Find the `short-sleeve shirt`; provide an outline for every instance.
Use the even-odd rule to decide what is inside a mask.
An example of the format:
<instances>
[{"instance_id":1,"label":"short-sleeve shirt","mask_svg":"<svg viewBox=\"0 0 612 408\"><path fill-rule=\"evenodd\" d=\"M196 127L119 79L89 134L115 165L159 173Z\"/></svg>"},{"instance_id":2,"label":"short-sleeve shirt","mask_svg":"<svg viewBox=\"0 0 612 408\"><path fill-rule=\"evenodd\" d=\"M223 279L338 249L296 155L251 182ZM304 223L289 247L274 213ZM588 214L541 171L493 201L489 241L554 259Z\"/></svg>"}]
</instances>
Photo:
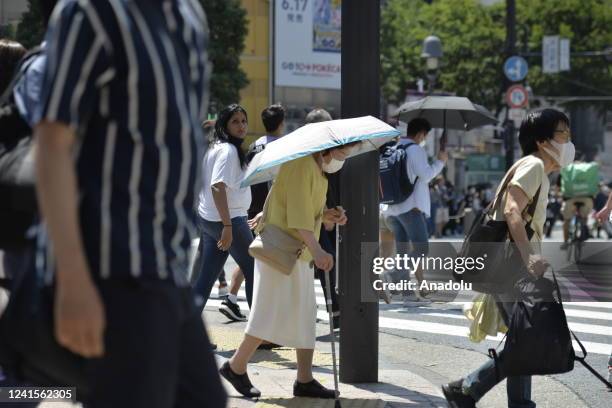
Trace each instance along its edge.
<instances>
[{"instance_id":1,"label":"short-sleeve shirt","mask_svg":"<svg viewBox=\"0 0 612 408\"><path fill-rule=\"evenodd\" d=\"M275 225L283 229L298 239L302 239L297 229L312 231L318 241L322 220L322 215L325 205L328 182L313 156L309 155L305 157L291 161L282 165L270 193L266 223ZM303 260L309 261L313 258L308 250L301 255Z\"/></svg>"},{"instance_id":2,"label":"short-sleeve shirt","mask_svg":"<svg viewBox=\"0 0 612 408\"><path fill-rule=\"evenodd\" d=\"M206 220L216 222L222 221L219 213L214 202L211 186L220 183L225 184L227 200L230 218L241 217L246 217L251 203L251 191L249 187L240 188L240 184L244 176L245 169L241 167L238 155L237 148L232 144L224 142L216 142L210 147L205 156L202 164L203 186L200 195L198 210L200 216Z\"/></svg>"},{"instance_id":3,"label":"short-sleeve shirt","mask_svg":"<svg viewBox=\"0 0 612 408\"><path fill-rule=\"evenodd\" d=\"M85 253L94 279L127 277L162 280L186 287L191 239L195 236L194 210L200 151L203 139L200 124L207 110L209 66L207 50L208 30L205 15L198 2L193 0L151 1L147 0L63 0L55 7L46 36L47 60L41 94L41 120L63 123L76 131L78 139L74 155L79 199L78 212ZM39 247L41 257L47 260L48 272L54 265L45 236L41 236Z\"/></svg>"},{"instance_id":4,"label":"short-sleeve shirt","mask_svg":"<svg viewBox=\"0 0 612 408\"><path fill-rule=\"evenodd\" d=\"M529 204L531 204L539 188L541 187L531 226L534 231L531 241L542 241L544 224L546 220L546 210L548 202L548 195L550 187L550 182L545 172L542 160L532 155L527 155L516 162L513 168L515 171L509 185L519 187L529 199ZM503 210L495 211L494 219L499 220L503 220ZM506 198L505 194L501 203L500 209L505 208ZM503 184L503 180L498 189L497 194L499 194L499 190Z\"/></svg>"}]
</instances>

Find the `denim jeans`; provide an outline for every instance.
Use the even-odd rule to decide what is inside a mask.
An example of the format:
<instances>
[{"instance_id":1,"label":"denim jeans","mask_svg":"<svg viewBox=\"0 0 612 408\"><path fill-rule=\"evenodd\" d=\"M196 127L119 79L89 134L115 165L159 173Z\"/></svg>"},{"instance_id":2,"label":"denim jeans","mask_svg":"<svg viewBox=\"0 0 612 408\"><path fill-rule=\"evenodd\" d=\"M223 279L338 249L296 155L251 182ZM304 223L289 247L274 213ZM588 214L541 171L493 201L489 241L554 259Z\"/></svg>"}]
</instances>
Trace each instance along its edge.
<instances>
[{"instance_id":1,"label":"denim jeans","mask_svg":"<svg viewBox=\"0 0 612 408\"><path fill-rule=\"evenodd\" d=\"M229 251L222 251L217 247L223 228L223 222L212 222L198 217L198 220L201 236L194 265L194 273L199 273L194 289L195 293L203 298L202 309L203 309L209 297L213 287L221 272L230 253L244 274L245 280L247 303L251 306L253 289L254 261L248 252L249 247L254 238L252 233L247 223L247 217L237 217L232 219L232 233L233 239Z\"/></svg>"},{"instance_id":2,"label":"denim jeans","mask_svg":"<svg viewBox=\"0 0 612 408\"><path fill-rule=\"evenodd\" d=\"M504 371L503 361L498 360L499 378L498 380L494 360L490 359L478 369L467 376L463 382L463 390L478 402L486 393L505 378L507 378L507 390L508 408L535 408L536 404L531 399L531 376L515 376L507 377ZM504 354L501 352L500 357Z\"/></svg>"},{"instance_id":3,"label":"denim jeans","mask_svg":"<svg viewBox=\"0 0 612 408\"><path fill-rule=\"evenodd\" d=\"M387 216L386 221L388 226L394 234L396 243L397 254L402 255L406 254L411 257L420 257L428 254L429 250L428 237L429 237L427 223L424 214L418 210L414 209L397 216ZM403 271L405 272L401 278L405 279L409 276L407 271ZM408 247L412 243L412 252Z\"/></svg>"}]
</instances>

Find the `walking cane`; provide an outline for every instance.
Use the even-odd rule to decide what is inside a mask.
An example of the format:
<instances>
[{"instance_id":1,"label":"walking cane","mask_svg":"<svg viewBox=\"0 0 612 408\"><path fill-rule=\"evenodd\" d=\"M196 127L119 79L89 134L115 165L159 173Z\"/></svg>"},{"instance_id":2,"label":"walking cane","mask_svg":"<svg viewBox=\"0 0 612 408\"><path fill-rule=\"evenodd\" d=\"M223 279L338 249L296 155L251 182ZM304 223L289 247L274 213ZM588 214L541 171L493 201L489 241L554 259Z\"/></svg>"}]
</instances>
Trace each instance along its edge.
<instances>
[{"instance_id":1,"label":"walking cane","mask_svg":"<svg viewBox=\"0 0 612 408\"><path fill-rule=\"evenodd\" d=\"M339 397L338 382L337 363L336 359L335 338L333 318L331 291L330 276L330 271L324 272L325 276L326 292L326 304L329 316L329 320L331 343L332 350L333 370L334 383L335 395L335 408L341 408Z\"/></svg>"}]
</instances>

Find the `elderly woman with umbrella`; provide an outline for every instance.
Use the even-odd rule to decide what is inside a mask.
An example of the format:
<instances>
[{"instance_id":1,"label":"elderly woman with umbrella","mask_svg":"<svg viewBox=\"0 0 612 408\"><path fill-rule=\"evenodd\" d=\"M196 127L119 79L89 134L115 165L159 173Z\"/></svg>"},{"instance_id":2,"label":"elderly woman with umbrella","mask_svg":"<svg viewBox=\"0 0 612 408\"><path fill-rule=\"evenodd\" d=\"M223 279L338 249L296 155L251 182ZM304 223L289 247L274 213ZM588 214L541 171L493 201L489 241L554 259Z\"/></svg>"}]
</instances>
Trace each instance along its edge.
<instances>
[{"instance_id":1,"label":"elderly woman with umbrella","mask_svg":"<svg viewBox=\"0 0 612 408\"><path fill-rule=\"evenodd\" d=\"M232 357L220 368L220 373L238 392L247 397L258 397L262 394L251 383L247 374L247 364L261 342L265 340L269 342L296 348L297 360L297 379L292 390L295 396L322 398L336 398L335 391L326 388L314 379L312 373L312 364L315 342L316 302L313 279L313 264L327 273L334 266L334 258L322 249L318 241L322 221L343 225L348 221L342 209L325 209L328 181L324 174L338 172L348 156L361 150L357 144L367 136L364 127L357 128L355 137L343 137L342 128L334 127L334 123L344 121L332 121L308 125L276 142L254 158L248 170L245 182L258 182L257 176L269 170L278 174L267 198L263 218L263 232L269 226L273 226L301 242L305 248L290 271L282 271L271 264L255 258L255 283L253 303L244 339ZM375 134L379 136L395 136L396 131L377 119L369 118L385 131Z\"/></svg>"}]
</instances>

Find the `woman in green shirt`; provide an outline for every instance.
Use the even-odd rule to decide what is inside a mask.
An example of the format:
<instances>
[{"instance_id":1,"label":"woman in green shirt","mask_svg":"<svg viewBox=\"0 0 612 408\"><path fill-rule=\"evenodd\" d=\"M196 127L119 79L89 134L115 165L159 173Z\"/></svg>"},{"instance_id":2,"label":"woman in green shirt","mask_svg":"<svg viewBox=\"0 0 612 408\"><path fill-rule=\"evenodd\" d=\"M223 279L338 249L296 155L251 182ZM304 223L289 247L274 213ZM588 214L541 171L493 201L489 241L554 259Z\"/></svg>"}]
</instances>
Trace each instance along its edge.
<instances>
[{"instance_id":1,"label":"woman in green shirt","mask_svg":"<svg viewBox=\"0 0 612 408\"><path fill-rule=\"evenodd\" d=\"M328 273L335 263L332 255L323 250L318 241L322 222L344 225L347 220L342 209L325 209L325 205L328 182L324 173L332 173L339 170L348 154L350 146L317 153L283 164L270 192L266 223L275 225L303 242L307 248L299 258L291 274L287 275L256 259L253 302L244 339L230 360L224 364L220 370L221 375L229 381L239 393L247 397L258 397L262 394L251 383L246 372L248 362L259 345L263 341L296 348L297 360L297 379L294 384L293 392L295 396L322 398L335 398L335 392L324 387L312 377L312 361L315 343L316 303L313 276L313 264Z\"/></svg>"}]
</instances>

